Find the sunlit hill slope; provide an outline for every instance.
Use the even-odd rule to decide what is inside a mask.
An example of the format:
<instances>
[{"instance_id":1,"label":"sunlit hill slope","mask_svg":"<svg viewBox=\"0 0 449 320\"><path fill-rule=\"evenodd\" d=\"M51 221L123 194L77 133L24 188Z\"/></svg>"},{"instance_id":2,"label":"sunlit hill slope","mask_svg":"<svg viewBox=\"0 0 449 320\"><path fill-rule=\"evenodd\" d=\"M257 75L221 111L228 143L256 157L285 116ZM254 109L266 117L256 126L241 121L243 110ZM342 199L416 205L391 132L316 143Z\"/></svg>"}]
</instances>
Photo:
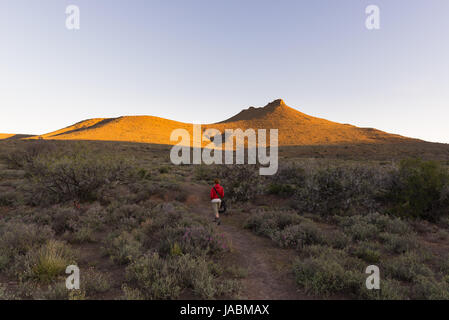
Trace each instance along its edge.
<instances>
[{"instance_id":1,"label":"sunlit hill slope","mask_svg":"<svg viewBox=\"0 0 449 320\"><path fill-rule=\"evenodd\" d=\"M286 105L283 100L278 99L260 108L251 107L224 121L218 123L202 125L202 129L215 128L222 132L226 129L279 129L279 146L312 145L330 145L364 143L394 143L417 140L391 134L370 128L361 128L350 125L333 122L304 114ZM175 145L178 141L170 141L171 132L176 129L186 129L192 136L192 124L179 122L162 118L150 116L125 116L116 118L100 118L86 120L57 131L33 137L33 139L72 140L92 140L123 141ZM203 146L211 142L204 141Z\"/></svg>"}]
</instances>

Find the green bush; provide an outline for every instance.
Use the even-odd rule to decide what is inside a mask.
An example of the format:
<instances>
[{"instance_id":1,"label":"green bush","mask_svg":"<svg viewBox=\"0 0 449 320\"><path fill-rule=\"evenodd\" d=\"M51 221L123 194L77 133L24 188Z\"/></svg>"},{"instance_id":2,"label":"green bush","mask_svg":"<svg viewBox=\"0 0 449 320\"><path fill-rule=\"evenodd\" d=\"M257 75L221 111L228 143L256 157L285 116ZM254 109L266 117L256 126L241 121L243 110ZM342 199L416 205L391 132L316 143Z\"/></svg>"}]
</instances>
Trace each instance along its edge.
<instances>
[{"instance_id":1,"label":"green bush","mask_svg":"<svg viewBox=\"0 0 449 320\"><path fill-rule=\"evenodd\" d=\"M325 242L330 246L336 249L343 249L347 247L350 243L351 241L351 237L347 235L343 232L339 230L335 230L335 231L329 233L325 238Z\"/></svg>"},{"instance_id":2,"label":"green bush","mask_svg":"<svg viewBox=\"0 0 449 320\"><path fill-rule=\"evenodd\" d=\"M233 281L225 281L219 280L213 272L215 268L203 257L193 257L189 254L177 256L172 256L167 259L163 259L156 253L151 253L144 256L137 260L127 267L126 272L127 285L125 291L128 298L135 299L176 299L186 290L190 289L195 296L204 299L210 299L222 296L231 296L237 292L237 287Z\"/></svg>"},{"instance_id":3,"label":"green bush","mask_svg":"<svg viewBox=\"0 0 449 320\"><path fill-rule=\"evenodd\" d=\"M298 224L305 219L301 217L295 212L271 211L267 212L261 212L253 213L245 222L244 227L251 230L257 234L266 236L271 238L280 231L291 225Z\"/></svg>"},{"instance_id":4,"label":"green bush","mask_svg":"<svg viewBox=\"0 0 449 320\"><path fill-rule=\"evenodd\" d=\"M124 231L119 234L113 233L109 235L104 243L105 247L104 247L106 254L110 256L113 261L118 264L127 264L133 260L138 258L143 252L142 243L140 236L137 231L131 232Z\"/></svg>"},{"instance_id":5,"label":"green bush","mask_svg":"<svg viewBox=\"0 0 449 320\"><path fill-rule=\"evenodd\" d=\"M320 244L325 242L325 238L321 235L321 231L316 225L311 222L305 222L298 225L292 225L288 226L280 232L274 235L274 239L281 247L292 248L302 248L307 245Z\"/></svg>"},{"instance_id":6,"label":"green bush","mask_svg":"<svg viewBox=\"0 0 449 320\"><path fill-rule=\"evenodd\" d=\"M133 229L137 227L142 223L149 218L151 214L149 210L142 206L135 204L121 204L115 203L118 205L110 205L107 209L107 213L105 216L105 223L112 226L119 224L124 228Z\"/></svg>"},{"instance_id":7,"label":"green bush","mask_svg":"<svg viewBox=\"0 0 449 320\"><path fill-rule=\"evenodd\" d=\"M365 278L363 272L363 264L357 259L350 257L345 251L319 246L312 246L307 249L308 257L297 258L294 263L293 267L297 284L307 292L316 295L321 295L328 296L334 294L341 294L358 295L365 284Z\"/></svg>"},{"instance_id":8,"label":"green bush","mask_svg":"<svg viewBox=\"0 0 449 320\"><path fill-rule=\"evenodd\" d=\"M359 298L367 300L405 300L409 298L409 293L406 287L402 286L400 282L396 280L387 278L385 279L381 279L380 284L380 289L378 290L375 289L371 290L365 289L360 291Z\"/></svg>"},{"instance_id":9,"label":"green bush","mask_svg":"<svg viewBox=\"0 0 449 320\"><path fill-rule=\"evenodd\" d=\"M16 191L7 191L5 192L0 192L0 206L12 206L22 201L22 195Z\"/></svg>"},{"instance_id":10,"label":"green bush","mask_svg":"<svg viewBox=\"0 0 449 320\"><path fill-rule=\"evenodd\" d=\"M445 281L438 281L433 278L426 277L422 276L417 276L414 283L412 290L412 296L414 299L425 300L423 299L430 300L449 300L449 283Z\"/></svg>"},{"instance_id":11,"label":"green bush","mask_svg":"<svg viewBox=\"0 0 449 320\"><path fill-rule=\"evenodd\" d=\"M206 181L210 183L212 183L214 179L218 177L220 175L218 172L217 166L201 165L195 167L194 176L196 180L201 181Z\"/></svg>"},{"instance_id":12,"label":"green bush","mask_svg":"<svg viewBox=\"0 0 449 320\"><path fill-rule=\"evenodd\" d=\"M285 184L279 184L273 183L268 186L268 193L270 194L279 195L281 196L288 197L294 194L295 190L295 188L293 185Z\"/></svg>"},{"instance_id":13,"label":"green bush","mask_svg":"<svg viewBox=\"0 0 449 320\"><path fill-rule=\"evenodd\" d=\"M407 252L418 248L419 246L418 240L414 234L401 235L386 233L381 233L379 236L385 247L385 248L393 253L399 254Z\"/></svg>"},{"instance_id":14,"label":"green bush","mask_svg":"<svg viewBox=\"0 0 449 320\"><path fill-rule=\"evenodd\" d=\"M225 197L233 202L241 202L253 200L258 195L263 194L264 188L261 177L259 174L258 165L235 165L231 166L223 165L218 167L217 177L221 179L221 184L225 190Z\"/></svg>"},{"instance_id":15,"label":"green bush","mask_svg":"<svg viewBox=\"0 0 449 320\"><path fill-rule=\"evenodd\" d=\"M373 211L378 210L380 205L377 199L379 192L388 181L389 178L385 169L367 166L343 166L339 167L330 167L311 170L307 173L305 181L301 188L298 188L295 195L296 207L298 209L310 212L315 212L325 216L354 214L360 211Z\"/></svg>"},{"instance_id":16,"label":"green bush","mask_svg":"<svg viewBox=\"0 0 449 320\"><path fill-rule=\"evenodd\" d=\"M358 245L354 250L354 255L370 264L378 263L380 261L381 253L379 250L378 246L377 246L372 242L362 242L358 244Z\"/></svg>"},{"instance_id":17,"label":"green bush","mask_svg":"<svg viewBox=\"0 0 449 320\"><path fill-rule=\"evenodd\" d=\"M405 217L426 219L432 221L437 221L445 215L447 216L449 212L449 196L445 191L449 182L449 175L446 169L442 168L438 163L431 161L424 161L415 159L401 161L399 169L394 175L394 179L392 185L385 194L385 198L391 205L391 212L397 215Z\"/></svg>"},{"instance_id":18,"label":"green bush","mask_svg":"<svg viewBox=\"0 0 449 320\"><path fill-rule=\"evenodd\" d=\"M354 241L359 241L379 239L386 241L386 237L394 237L398 239L410 239L411 242L414 234L411 227L405 222L398 218L392 218L388 216L377 213L370 213L366 215L357 215L345 217L337 217L336 219L339 226L343 228L344 232L352 237Z\"/></svg>"},{"instance_id":19,"label":"green bush","mask_svg":"<svg viewBox=\"0 0 449 320\"><path fill-rule=\"evenodd\" d=\"M433 272L428 266L423 263L423 259L418 253L414 252L409 252L404 254L397 257L391 259L385 263L385 270L388 276L403 281L411 282L416 280L420 276L429 277L433 277Z\"/></svg>"},{"instance_id":20,"label":"green bush","mask_svg":"<svg viewBox=\"0 0 449 320\"><path fill-rule=\"evenodd\" d=\"M339 224L347 235L351 236L353 240L358 241L362 241L375 239L379 233L379 229L373 224L368 216L355 215L357 216L344 217L340 219Z\"/></svg>"},{"instance_id":21,"label":"green bush","mask_svg":"<svg viewBox=\"0 0 449 320\"><path fill-rule=\"evenodd\" d=\"M0 222L0 271L8 268L11 273L17 272L12 267L17 259L26 255L46 242L53 237L54 233L48 226L41 227L35 224L26 224L12 221L10 222Z\"/></svg>"},{"instance_id":22,"label":"green bush","mask_svg":"<svg viewBox=\"0 0 449 320\"><path fill-rule=\"evenodd\" d=\"M45 291L43 288L38 288L33 296L33 298L40 300L84 300L86 299L84 290L68 290L64 281L60 281L48 286Z\"/></svg>"},{"instance_id":23,"label":"green bush","mask_svg":"<svg viewBox=\"0 0 449 320\"><path fill-rule=\"evenodd\" d=\"M73 252L70 249L64 242L53 240L49 240L46 244L42 246L36 251L29 251L24 261L25 267L24 278L37 280L41 282L50 282L59 276L63 275L68 265L75 264Z\"/></svg>"},{"instance_id":24,"label":"green bush","mask_svg":"<svg viewBox=\"0 0 449 320\"><path fill-rule=\"evenodd\" d=\"M297 189L302 188L304 184L306 177L304 169L294 164L290 164L288 165L280 165L280 166L276 174L268 177L269 182L268 190L267 190L269 194L273 194L285 197L289 197L295 194Z\"/></svg>"},{"instance_id":25,"label":"green bush","mask_svg":"<svg viewBox=\"0 0 449 320\"><path fill-rule=\"evenodd\" d=\"M10 168L17 169L22 169L26 166L32 164L35 159L39 156L46 154L52 153L56 151L57 147L55 143L51 141L37 140L29 140L27 141L23 141L25 145L12 151L7 155L2 157L6 162Z\"/></svg>"}]
</instances>

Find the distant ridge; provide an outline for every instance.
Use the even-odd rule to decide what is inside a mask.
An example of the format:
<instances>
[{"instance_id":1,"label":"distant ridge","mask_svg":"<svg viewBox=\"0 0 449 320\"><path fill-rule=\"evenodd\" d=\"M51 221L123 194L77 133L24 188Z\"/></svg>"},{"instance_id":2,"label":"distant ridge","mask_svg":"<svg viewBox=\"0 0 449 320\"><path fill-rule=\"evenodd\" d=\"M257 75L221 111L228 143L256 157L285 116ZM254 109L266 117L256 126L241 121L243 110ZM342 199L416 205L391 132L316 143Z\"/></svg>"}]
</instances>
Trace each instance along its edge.
<instances>
[{"instance_id":1,"label":"distant ridge","mask_svg":"<svg viewBox=\"0 0 449 320\"><path fill-rule=\"evenodd\" d=\"M13 140L26 138L30 137L34 137L36 135L24 134L4 134L0 133L0 140Z\"/></svg>"},{"instance_id":2,"label":"distant ridge","mask_svg":"<svg viewBox=\"0 0 449 320\"><path fill-rule=\"evenodd\" d=\"M391 134L372 128L361 128L346 124L342 124L310 116L290 107L281 99L277 99L263 107L257 108L253 107L243 110L234 116L221 122L202 125L203 130L210 128L218 129L223 133L225 129L279 129L279 146L312 145L330 145L364 143L391 143L421 141L416 139L407 138L399 135ZM86 120L56 131L33 137L34 138L57 140L98 140L138 142L158 144L176 144L177 142L170 141L170 135L172 131L179 128L187 130L192 136L192 124L180 122L152 116L124 116L116 118L98 118ZM202 143L207 146L207 141Z\"/></svg>"}]
</instances>

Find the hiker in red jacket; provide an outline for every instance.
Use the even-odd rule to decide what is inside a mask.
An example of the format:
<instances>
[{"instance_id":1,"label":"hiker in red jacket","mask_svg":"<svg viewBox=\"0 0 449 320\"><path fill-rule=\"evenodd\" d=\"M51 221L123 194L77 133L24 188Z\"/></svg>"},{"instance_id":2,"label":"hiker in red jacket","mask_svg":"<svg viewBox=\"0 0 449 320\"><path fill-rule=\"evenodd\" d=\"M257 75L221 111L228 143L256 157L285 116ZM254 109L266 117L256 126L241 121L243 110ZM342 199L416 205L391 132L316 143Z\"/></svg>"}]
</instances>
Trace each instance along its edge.
<instances>
[{"instance_id":1,"label":"hiker in red jacket","mask_svg":"<svg viewBox=\"0 0 449 320\"><path fill-rule=\"evenodd\" d=\"M216 221L217 225L220 225L219 209L221 205L221 200L224 196L224 190L222 186L220 186L218 178L214 180L215 184L212 188L210 194L211 201L213 210L215 217L214 221L215 223Z\"/></svg>"}]
</instances>

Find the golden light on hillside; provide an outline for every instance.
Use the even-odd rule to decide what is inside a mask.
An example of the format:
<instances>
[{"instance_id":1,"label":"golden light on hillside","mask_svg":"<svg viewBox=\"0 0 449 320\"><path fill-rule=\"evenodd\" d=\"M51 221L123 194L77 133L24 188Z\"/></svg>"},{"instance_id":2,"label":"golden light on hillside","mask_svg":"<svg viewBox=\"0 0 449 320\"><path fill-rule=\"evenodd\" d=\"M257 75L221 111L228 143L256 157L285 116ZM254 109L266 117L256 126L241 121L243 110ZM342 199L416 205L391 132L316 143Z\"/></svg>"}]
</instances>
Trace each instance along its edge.
<instances>
[{"instance_id":1,"label":"golden light on hillside","mask_svg":"<svg viewBox=\"0 0 449 320\"><path fill-rule=\"evenodd\" d=\"M229 119L218 123L201 125L203 132L208 129L216 129L223 133L228 129L255 129L278 129L279 135L279 146L312 145L327 145L365 143L380 143L412 141L411 139L369 128L360 128L350 125L338 123L310 116L300 112L286 105L283 100L278 99L261 108L250 107ZM192 137L192 124L179 122L152 116L126 116L115 118L100 118L86 120L60 130L32 138L63 140L86 140L121 141L172 145L178 143L170 140L171 132L176 129L185 129ZM211 141L203 141L202 146L208 145Z\"/></svg>"}]
</instances>

